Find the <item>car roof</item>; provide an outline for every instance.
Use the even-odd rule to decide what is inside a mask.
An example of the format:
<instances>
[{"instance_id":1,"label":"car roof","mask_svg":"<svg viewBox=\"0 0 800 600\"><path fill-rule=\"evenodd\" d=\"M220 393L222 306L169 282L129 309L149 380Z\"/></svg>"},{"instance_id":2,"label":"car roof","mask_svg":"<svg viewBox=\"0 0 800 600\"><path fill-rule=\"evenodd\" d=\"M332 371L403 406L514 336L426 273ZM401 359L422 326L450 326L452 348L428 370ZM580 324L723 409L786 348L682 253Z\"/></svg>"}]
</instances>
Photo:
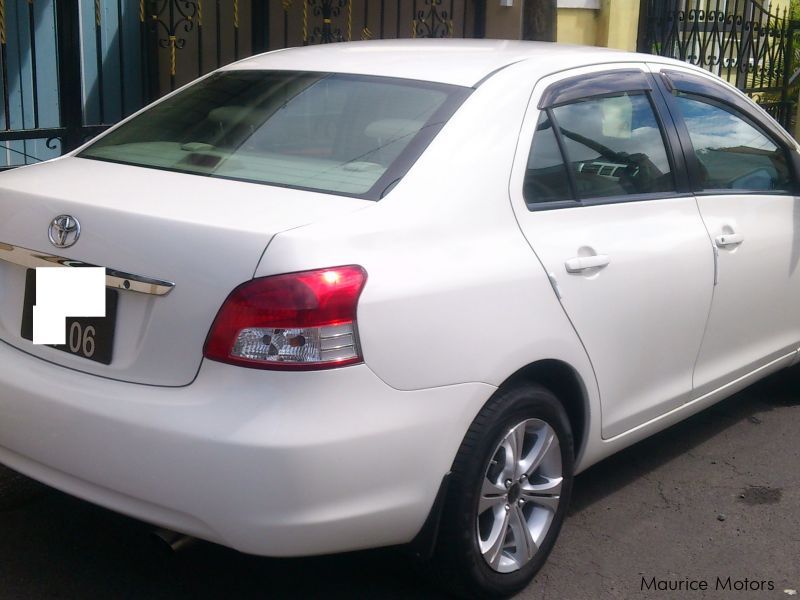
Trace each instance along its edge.
<instances>
[{"instance_id":1,"label":"car roof","mask_svg":"<svg viewBox=\"0 0 800 600\"><path fill-rule=\"evenodd\" d=\"M376 40L317 45L279 50L255 56L229 65L225 69L291 70L373 75L430 81L472 87L496 71L520 61L541 61L543 74L566 68L599 63L646 60L646 56L605 48L576 46L546 42L476 39L405 39L401 40Z\"/></svg>"}]
</instances>

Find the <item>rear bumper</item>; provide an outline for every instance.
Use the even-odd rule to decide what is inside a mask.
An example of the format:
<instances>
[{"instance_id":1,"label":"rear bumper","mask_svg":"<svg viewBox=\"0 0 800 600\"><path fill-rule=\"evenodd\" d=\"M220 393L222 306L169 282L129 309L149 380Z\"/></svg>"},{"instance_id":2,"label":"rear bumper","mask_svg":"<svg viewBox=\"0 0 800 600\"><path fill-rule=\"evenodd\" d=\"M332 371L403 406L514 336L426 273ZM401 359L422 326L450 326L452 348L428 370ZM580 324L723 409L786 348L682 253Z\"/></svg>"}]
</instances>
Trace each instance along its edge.
<instances>
[{"instance_id":1,"label":"rear bumper","mask_svg":"<svg viewBox=\"0 0 800 600\"><path fill-rule=\"evenodd\" d=\"M320 372L284 373L246 369L205 361L194 383L182 388L153 387L108 380L52 365L0 342L0 462L35 479L121 513L251 553L275 556L311 555L410 542L422 526L468 426L494 388L479 382L404 393L387 386L364 365Z\"/></svg>"}]
</instances>

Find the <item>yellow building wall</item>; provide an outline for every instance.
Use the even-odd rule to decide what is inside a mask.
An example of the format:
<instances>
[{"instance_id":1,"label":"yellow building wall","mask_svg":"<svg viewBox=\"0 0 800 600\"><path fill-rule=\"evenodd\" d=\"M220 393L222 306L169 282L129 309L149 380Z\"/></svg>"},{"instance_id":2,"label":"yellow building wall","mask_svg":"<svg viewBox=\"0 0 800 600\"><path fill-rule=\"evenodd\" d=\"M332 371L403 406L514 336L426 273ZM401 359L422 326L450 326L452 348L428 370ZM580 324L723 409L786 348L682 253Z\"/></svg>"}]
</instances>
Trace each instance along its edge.
<instances>
[{"instance_id":1,"label":"yellow building wall","mask_svg":"<svg viewBox=\"0 0 800 600\"><path fill-rule=\"evenodd\" d=\"M771 0L769 3L769 12L783 18L784 11L786 9L787 19L789 15L788 12L790 8L790 0Z\"/></svg>"},{"instance_id":2,"label":"yellow building wall","mask_svg":"<svg viewBox=\"0 0 800 600\"><path fill-rule=\"evenodd\" d=\"M637 42L640 0L601 0L601 6L598 17L598 45L618 49L632 51L636 49Z\"/></svg>"},{"instance_id":3,"label":"yellow building wall","mask_svg":"<svg viewBox=\"0 0 800 600\"><path fill-rule=\"evenodd\" d=\"M557 14L557 42L561 43L593 46L597 44L597 10L573 8L559 8Z\"/></svg>"},{"instance_id":4,"label":"yellow building wall","mask_svg":"<svg viewBox=\"0 0 800 600\"><path fill-rule=\"evenodd\" d=\"M589 45L635 51L637 46L639 11L640 0L601 0L600 9L572 8L558 8L557 41L561 43Z\"/></svg>"}]
</instances>

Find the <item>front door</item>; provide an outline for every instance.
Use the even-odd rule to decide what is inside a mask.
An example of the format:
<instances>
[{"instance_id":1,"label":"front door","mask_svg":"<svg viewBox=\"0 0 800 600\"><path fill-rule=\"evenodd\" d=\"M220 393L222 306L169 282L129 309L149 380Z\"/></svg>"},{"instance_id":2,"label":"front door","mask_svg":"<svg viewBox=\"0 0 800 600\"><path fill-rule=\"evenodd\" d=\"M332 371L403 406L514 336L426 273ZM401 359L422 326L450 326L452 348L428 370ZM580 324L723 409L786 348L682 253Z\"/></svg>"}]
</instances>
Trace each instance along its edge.
<instances>
[{"instance_id":1,"label":"front door","mask_svg":"<svg viewBox=\"0 0 800 600\"><path fill-rule=\"evenodd\" d=\"M800 341L800 207L794 194L796 190L792 148L754 106L716 80L669 67L666 73L667 97L686 141L689 170L692 174L698 205L716 254L717 268L712 307L694 376L695 396L699 397L760 368L787 362Z\"/></svg>"}]
</instances>

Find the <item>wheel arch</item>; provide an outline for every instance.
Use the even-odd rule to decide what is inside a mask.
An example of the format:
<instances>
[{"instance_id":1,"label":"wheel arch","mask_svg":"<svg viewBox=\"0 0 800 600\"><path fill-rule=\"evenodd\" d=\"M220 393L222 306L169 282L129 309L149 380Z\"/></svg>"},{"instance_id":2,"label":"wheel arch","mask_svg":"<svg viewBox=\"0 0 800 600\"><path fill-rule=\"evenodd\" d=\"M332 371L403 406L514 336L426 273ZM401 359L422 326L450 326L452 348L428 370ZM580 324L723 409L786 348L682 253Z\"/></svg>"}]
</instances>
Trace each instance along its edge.
<instances>
[{"instance_id":1,"label":"wheel arch","mask_svg":"<svg viewBox=\"0 0 800 600\"><path fill-rule=\"evenodd\" d=\"M554 359L541 359L521 367L509 376L498 386L498 390L506 389L523 383L538 384L552 392L565 408L573 434L575 465L579 464L581 453L587 446L590 424L589 420L590 412L589 396L583 379L575 368L562 360ZM444 476L429 514L422 528L408 546L411 553L419 559L425 560L433 556L439 535L440 524L451 477L451 471Z\"/></svg>"},{"instance_id":2,"label":"wheel arch","mask_svg":"<svg viewBox=\"0 0 800 600\"><path fill-rule=\"evenodd\" d=\"M569 419L573 434L574 446L574 453L577 463L582 451L585 449L589 430L589 417L590 411L588 393L583 380L577 371L570 365L562 360L554 359L542 359L529 364L519 369L500 384L500 389L511 387L520 383L534 383L542 385L551 391L563 405Z\"/></svg>"}]
</instances>

